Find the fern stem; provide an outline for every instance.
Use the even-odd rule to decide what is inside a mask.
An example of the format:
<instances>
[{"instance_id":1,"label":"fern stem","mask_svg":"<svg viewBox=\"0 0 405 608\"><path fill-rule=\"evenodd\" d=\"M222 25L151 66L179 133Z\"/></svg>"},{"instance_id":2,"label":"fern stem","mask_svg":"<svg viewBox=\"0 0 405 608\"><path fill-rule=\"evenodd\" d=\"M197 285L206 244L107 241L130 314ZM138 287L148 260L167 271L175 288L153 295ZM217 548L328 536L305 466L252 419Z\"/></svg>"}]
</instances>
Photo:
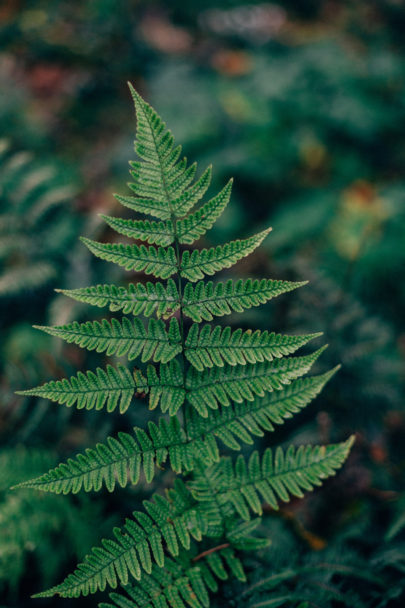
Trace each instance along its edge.
<instances>
[{"instance_id":1,"label":"fern stem","mask_svg":"<svg viewBox=\"0 0 405 608\"><path fill-rule=\"evenodd\" d=\"M184 391L186 388L186 375L188 363L185 356L184 320L183 307L183 290L181 274L181 269L180 246L177 230L177 222L168 189L160 155L158 160L159 164L163 188L165 196L170 212L170 217L173 227L175 255L176 255L177 274L177 278L179 297L179 319L181 342L182 349L180 354L182 361L183 385ZM185 409L188 405L186 400L183 411L183 418L184 430L188 440L187 423L187 419ZM156 146L157 147L156 137L153 128L151 128L152 136Z\"/></svg>"},{"instance_id":2,"label":"fern stem","mask_svg":"<svg viewBox=\"0 0 405 608\"><path fill-rule=\"evenodd\" d=\"M203 552L198 555L191 560L194 562L196 562L213 553L221 550L230 547L230 543L224 543L217 546Z\"/></svg>"},{"instance_id":3,"label":"fern stem","mask_svg":"<svg viewBox=\"0 0 405 608\"><path fill-rule=\"evenodd\" d=\"M179 297L179 319L181 342L182 349L180 355L182 360L183 382L183 387L186 391L186 377L188 362L185 356L184 318L183 307L183 288L181 274L181 268L180 247L178 238L174 213L172 211L172 220L174 228L174 243L177 265L177 278ZM187 424L186 407L187 409L187 401L186 399L183 409L183 421L186 438L189 439Z\"/></svg>"}]
</instances>

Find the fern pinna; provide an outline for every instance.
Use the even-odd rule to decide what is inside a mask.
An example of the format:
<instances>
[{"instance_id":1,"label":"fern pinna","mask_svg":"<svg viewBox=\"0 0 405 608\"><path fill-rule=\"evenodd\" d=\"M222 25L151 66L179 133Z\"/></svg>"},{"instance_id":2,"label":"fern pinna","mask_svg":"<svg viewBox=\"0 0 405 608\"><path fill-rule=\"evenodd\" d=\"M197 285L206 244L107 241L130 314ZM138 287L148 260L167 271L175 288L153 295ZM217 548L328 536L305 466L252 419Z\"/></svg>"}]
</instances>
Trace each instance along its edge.
<instances>
[{"instance_id":1,"label":"fern pinna","mask_svg":"<svg viewBox=\"0 0 405 608\"><path fill-rule=\"evenodd\" d=\"M115 231L146 244L101 243L83 239L88 248L100 258L165 281L137 283L123 287L100 285L63 292L69 297L127 315L119 318L40 329L84 348L141 362L136 370L120 364L55 381L22 393L47 398L72 408L127 412L136 394L147 393L150 409L160 408L163 415L157 422L111 438L21 486L63 494L136 484L142 472L148 483L154 478L156 467L167 463L179 477L172 488L143 503L144 511L134 511L121 529L115 528L112 539L103 540L63 582L38 596L75 597L123 585L125 593L112 593L110 606L159 607L209 606L209 596L229 574L245 580L240 551L262 548L267 541L254 535L265 502L275 509L292 496L300 497L337 471L346 458L353 439L337 445L265 450L263 454L254 451L249 458L221 456L220 445L238 451L305 407L321 390L336 370L317 376L303 378L324 349L300 357L292 354L319 334L296 336L257 331L242 331L205 323L235 311L241 312L303 285L278 279L204 281L254 251L270 231L208 249L182 249L206 234L230 201L231 181L218 194L194 210L210 186L211 167L196 180L196 163L188 165L168 129L154 110L130 86L138 119L135 150L140 160L131 162L132 196L116 196L125 207L158 219L125 219L103 216ZM151 318L146 323L139 315Z\"/></svg>"}]
</instances>

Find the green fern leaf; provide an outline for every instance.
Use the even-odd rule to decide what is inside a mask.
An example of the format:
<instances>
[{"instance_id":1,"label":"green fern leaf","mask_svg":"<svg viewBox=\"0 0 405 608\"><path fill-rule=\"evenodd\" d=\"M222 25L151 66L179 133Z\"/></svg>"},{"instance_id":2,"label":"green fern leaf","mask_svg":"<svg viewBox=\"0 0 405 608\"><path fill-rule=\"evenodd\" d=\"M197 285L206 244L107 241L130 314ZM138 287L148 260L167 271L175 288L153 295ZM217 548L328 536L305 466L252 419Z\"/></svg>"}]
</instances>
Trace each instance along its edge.
<instances>
[{"instance_id":1,"label":"green fern leaf","mask_svg":"<svg viewBox=\"0 0 405 608\"><path fill-rule=\"evenodd\" d=\"M142 429L135 427L133 435L120 432L117 438L109 437L105 444L97 444L93 450L89 448L83 453L34 479L22 482L17 487L28 487L39 490L59 494L77 493L83 489L87 492L100 490L104 485L109 492L113 492L117 483L124 488L128 483L137 484L142 470L148 483L152 481L155 475L155 465L161 467L169 456L171 468L177 472L192 467L193 462L186 436L177 418L173 417L168 422L161 418L158 425L152 422L148 422L148 433ZM207 460L207 464L212 464L213 460Z\"/></svg>"},{"instance_id":2,"label":"green fern leaf","mask_svg":"<svg viewBox=\"0 0 405 608\"><path fill-rule=\"evenodd\" d=\"M137 118L137 138L135 144L135 149L138 155L142 160L131 162L133 182L129 186L136 196L132 197L115 196L121 203L137 211L150 214L163 219L168 219L173 211L180 216L185 214L205 193L209 185L211 177L211 171L209 167L197 182L191 186L196 170L196 163L187 168L187 162L184 158L179 162L181 146L174 147L174 140L172 135L158 115L131 87Z\"/></svg>"},{"instance_id":3,"label":"green fern leaf","mask_svg":"<svg viewBox=\"0 0 405 608\"><path fill-rule=\"evenodd\" d=\"M191 185L196 171L196 163L187 168L187 162L185 158L178 162L181 150L180 146L174 147L174 138L164 123L154 110L146 103L130 85L131 92L135 106L137 121L137 135L135 143L135 151L142 160L131 162L132 169L131 174L134 179L134 183L128 184L137 197L117 197L120 202L139 211L153 214L162 219L169 219L173 213L179 217L186 214L204 195L210 183L211 177L211 167L205 171L198 181Z\"/></svg>"},{"instance_id":4,"label":"green fern leaf","mask_svg":"<svg viewBox=\"0 0 405 608\"><path fill-rule=\"evenodd\" d=\"M194 410L187 411L187 423L190 439L187 438L177 418L172 416L168 422L161 418L158 425L152 422L148 422L148 433L138 428L134 428L134 435L119 433L117 439L109 438L106 444L99 444L93 449L87 449L85 453L81 454L35 479L20 483L17 487L28 487L48 492L61 493L76 493L83 489L87 492L100 490L104 484L111 493L117 483L123 488L129 483L138 483L142 467L148 484L153 480L155 473L155 466L161 467L169 457L171 469L177 473L194 469L196 459L208 466L219 460L219 451L213 437L218 437L229 449L240 450L240 442L252 445L252 436L263 436L264 432L274 430L273 424L280 424L306 406L319 392L337 370L336 368L328 373L310 378L298 379L283 389L263 398L256 398L252 401L221 408L211 414L209 420L201 418Z\"/></svg>"},{"instance_id":5,"label":"green fern leaf","mask_svg":"<svg viewBox=\"0 0 405 608\"><path fill-rule=\"evenodd\" d=\"M185 343L185 355L189 362L199 371L216 366L223 367L225 363L232 366L267 361L293 353L312 339L319 337L321 333L312 334L304 336L291 336L259 331L254 332L250 330L243 332L240 328L233 332L229 326L224 328L217 326L204 325L200 330L198 325L194 324L189 331Z\"/></svg>"},{"instance_id":6,"label":"green fern leaf","mask_svg":"<svg viewBox=\"0 0 405 608\"><path fill-rule=\"evenodd\" d=\"M244 240L236 240L221 246L209 249L197 250L193 250L191 255L189 251L185 251L182 256L180 272L183 278L193 282L200 280L206 275L212 275L235 264L235 263L255 250L269 233L271 228L264 231Z\"/></svg>"},{"instance_id":7,"label":"green fern leaf","mask_svg":"<svg viewBox=\"0 0 405 608\"><path fill-rule=\"evenodd\" d=\"M164 548L174 556L178 555L180 545L188 549L190 545L190 535L197 540L201 539L205 526L204 522L198 515L195 502L184 485L177 479L174 489L167 492L167 496L163 497L155 494L152 501L144 501L145 512L134 512L132 519L127 519L124 528L114 528L115 540L102 540L102 547L93 548L91 554L59 585L35 597L50 597L57 594L63 597L77 597L105 589L107 585L115 588L119 584L127 585L130 575L137 580L141 580L142 570L151 573L153 562L162 568L165 562Z\"/></svg>"},{"instance_id":8,"label":"green fern leaf","mask_svg":"<svg viewBox=\"0 0 405 608\"><path fill-rule=\"evenodd\" d=\"M187 426L191 438L195 440L205 437L205 441L210 443L210 455L212 455L212 461L219 460L215 456L216 445L213 446L213 436L219 438L229 449L240 450L240 442L250 445L254 443L252 437L263 437L264 431L273 432L275 424L282 424L309 404L321 391L330 378L335 374L339 367L332 370L322 375L297 379L281 389L261 397L256 397L251 401L245 401L224 407L222 406L211 412L209 418L202 418L195 409L187 411Z\"/></svg>"},{"instance_id":9,"label":"green fern leaf","mask_svg":"<svg viewBox=\"0 0 405 608\"><path fill-rule=\"evenodd\" d=\"M244 400L252 401L255 395L262 396L268 391L279 390L290 381L307 373L315 361L326 348L322 348L309 355L301 357L294 357L254 364L231 366L209 369L201 373L192 368L188 371L186 385L189 391L187 395L188 400L202 417L206 418L209 414L209 409L217 409L219 405L229 406L232 401L240 403Z\"/></svg>"},{"instance_id":10,"label":"green fern leaf","mask_svg":"<svg viewBox=\"0 0 405 608\"><path fill-rule=\"evenodd\" d=\"M180 303L178 291L175 283L172 279L168 279L166 287L159 283L155 283L147 282L145 286L141 283L135 284L129 284L127 288L110 285L99 285L91 287L87 287L71 290L56 290L78 301L83 302L100 307L108 307L110 311L114 312L122 310L124 314L132 314L137 315L142 314L148 317L155 313L159 317L167 318L180 308Z\"/></svg>"},{"instance_id":11,"label":"green fern leaf","mask_svg":"<svg viewBox=\"0 0 405 608\"><path fill-rule=\"evenodd\" d=\"M256 514L262 515L262 500L274 509L278 509L278 501L288 502L291 496L303 497L303 490L310 491L321 485L323 480L334 475L344 462L354 441L354 435L343 443L326 446L302 446L296 449L291 445L284 454L280 447L273 452L270 448L265 449L261 462L257 450L252 454L248 462L240 454L233 468L230 458L224 458L203 476L199 476L195 481L189 482L189 487L197 501L213 501L213 487L217 502L222 505L231 504L241 518L246 520L250 519L249 508ZM212 476L209 484L206 479Z\"/></svg>"},{"instance_id":12,"label":"green fern leaf","mask_svg":"<svg viewBox=\"0 0 405 608\"><path fill-rule=\"evenodd\" d=\"M120 413L124 413L128 408L134 395L138 389L134 376L124 366L120 365L115 368L108 364L106 371L97 368L96 373L89 371L85 374L81 372L69 379L52 381L36 388L17 392L21 395L42 397L70 407L76 405L77 409L98 410L106 407L107 412L113 412L118 406Z\"/></svg>"},{"instance_id":13,"label":"green fern leaf","mask_svg":"<svg viewBox=\"0 0 405 608\"><path fill-rule=\"evenodd\" d=\"M134 426L133 434L119 432L117 438L109 437L104 444L99 443L94 448L90 448L36 478L24 481L12 488L26 487L58 494L75 494L82 490L86 492L98 491L105 486L109 492L113 492L117 484L124 488L128 483L137 484L142 470L148 483L153 481L157 467L161 468L169 458L171 470L179 473L193 470L196 461L208 466L219 460L219 452L216 447L212 449L211 442L202 437L206 431L202 426L194 438L188 439L177 418L172 416L168 422L161 417L158 425L150 421L147 431Z\"/></svg>"},{"instance_id":14,"label":"green fern leaf","mask_svg":"<svg viewBox=\"0 0 405 608\"><path fill-rule=\"evenodd\" d=\"M190 282L185 285L183 300L183 313L199 324L202 320L210 321L216 316L222 316L236 312L240 313L249 308L263 304L277 296L307 284L307 282L293 282L277 280L257 279L251 279L234 281L230 279L224 283L220 282L215 285L212 281L206 283L202 281L193 286Z\"/></svg>"},{"instance_id":15,"label":"green fern leaf","mask_svg":"<svg viewBox=\"0 0 405 608\"><path fill-rule=\"evenodd\" d=\"M218 581L228 580L230 574L242 582L247 581L241 562L231 547L222 549L217 549L205 556L197 559L194 563L185 563L167 558L163 570L153 565L151 575L144 575L136 586L130 585L125 586L126 596L115 592L110 594L111 603L101 603L99 608L184 608L188 606L192 608L210 608L210 594L218 590Z\"/></svg>"},{"instance_id":16,"label":"green fern leaf","mask_svg":"<svg viewBox=\"0 0 405 608\"><path fill-rule=\"evenodd\" d=\"M194 214L190 215L183 219L176 222L176 232L180 243L185 244L191 244L198 239L210 229L218 218L222 213L230 200L232 184L233 180L230 180L224 188L218 195L198 209Z\"/></svg>"},{"instance_id":17,"label":"green fern leaf","mask_svg":"<svg viewBox=\"0 0 405 608\"><path fill-rule=\"evenodd\" d=\"M126 355L130 361L141 355L142 362L152 359L156 362L167 362L181 352L181 338L177 319L171 319L168 332L163 321L150 319L147 330L140 320L136 318L132 322L124 316L121 323L114 318L110 322L104 319L101 323L97 321L82 323L74 322L67 325L53 327L33 326L51 335L64 339L69 343L73 343L90 351L95 350L100 353L105 351L108 356L114 355L121 356Z\"/></svg>"},{"instance_id":18,"label":"green fern leaf","mask_svg":"<svg viewBox=\"0 0 405 608\"><path fill-rule=\"evenodd\" d=\"M109 226L119 233L135 239L143 240L151 244L157 244L161 246L167 246L174 242L174 229L171 220L164 222L157 222L146 220L133 220L111 217L101 214L101 216Z\"/></svg>"},{"instance_id":19,"label":"green fern leaf","mask_svg":"<svg viewBox=\"0 0 405 608\"><path fill-rule=\"evenodd\" d=\"M176 273L177 269L176 255L174 249L170 247L166 249L159 247L160 248L133 245L101 243L82 237L81 240L89 249L93 254L100 258L117 264L123 267L127 270L133 270L147 274L152 274L156 277L166 279Z\"/></svg>"}]
</instances>

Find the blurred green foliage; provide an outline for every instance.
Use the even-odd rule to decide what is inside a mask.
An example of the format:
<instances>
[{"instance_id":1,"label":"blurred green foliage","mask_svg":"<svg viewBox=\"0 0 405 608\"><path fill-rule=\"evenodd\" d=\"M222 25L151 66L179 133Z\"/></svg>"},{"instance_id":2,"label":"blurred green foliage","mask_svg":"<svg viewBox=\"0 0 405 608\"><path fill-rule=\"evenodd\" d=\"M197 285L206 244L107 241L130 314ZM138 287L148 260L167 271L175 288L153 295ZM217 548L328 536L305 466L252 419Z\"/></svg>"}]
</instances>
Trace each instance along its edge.
<instances>
[{"instance_id":1,"label":"blurred green foliage","mask_svg":"<svg viewBox=\"0 0 405 608\"><path fill-rule=\"evenodd\" d=\"M7 484L19 481L19 466L12 456L21 440L52 459L49 444L68 454L105 437L112 429L101 427L90 413L85 425L71 414L15 397L14 390L37 384L41 379L66 376L86 356L69 346L60 346L31 329L30 323L63 323L80 314L81 307L52 294L52 287L75 287L107 280L76 240L80 233L93 237L102 231L95 214L115 210L111 191L125 192L126 159L131 157L133 117L125 82L130 79L166 119L193 159L215 163L214 188L235 175L233 204L210 234L211 243L257 231L269 223L274 227L266 251L240 266L244 274L311 281L311 288L269 307L245 315L243 322L297 332L322 329L331 345L324 366L341 361L344 368L325 393L309 412L278 431L278 439L325 441L342 439L348 431L358 433L357 446L344 474L329 484L328 491L263 519L273 535L273 549L251 565L253 586L265 574L294 570L276 586L259 585L257 594L243 596L244 606L297 605L403 606L404 530L405 413L403 406L405 336L403 327L405 248L405 46L404 42L405 4L402 0L318 0L278 3L228 1L86 0L76 4L63 0L12 0L0 7L0 130L10 149L2 151L0 171L1 328L0 429L2 459L11 458L16 475ZM37 526L38 559L52 547L52 565L41 564L38 577L24 575L33 547L20 529L11 540L15 559L14 575L0 567L0 588L8 591L7 606L27 606L29 594L43 586L40 575L54 579L80 547L68 546L68 531L61 523L69 514L52 508L52 519ZM135 493L118 498L98 497L103 512L126 515L142 497ZM47 213L41 232L35 227L36 204L43 199L57 203ZM233 605L241 590L229 584L217 605ZM347 576L333 569L319 571L319 563L330 562L352 566ZM99 534L88 507L83 508L83 529ZM377 572L373 585L355 574L366 564ZM0 513L10 513L15 504L2 487ZM26 275L19 290L8 278L17 270ZM37 189L35 177L51 167L54 173ZM40 264L47 272L33 272ZM136 423L135 412L127 425Z\"/></svg>"}]
</instances>

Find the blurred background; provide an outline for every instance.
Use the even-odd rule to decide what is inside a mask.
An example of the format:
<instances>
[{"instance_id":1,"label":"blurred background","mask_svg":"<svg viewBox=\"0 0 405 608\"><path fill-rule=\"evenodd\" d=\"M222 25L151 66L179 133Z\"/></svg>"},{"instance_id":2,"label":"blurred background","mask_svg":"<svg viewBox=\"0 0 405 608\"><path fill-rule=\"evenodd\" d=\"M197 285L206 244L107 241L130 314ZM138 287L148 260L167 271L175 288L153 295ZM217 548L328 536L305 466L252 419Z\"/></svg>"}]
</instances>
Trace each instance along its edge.
<instances>
[{"instance_id":1,"label":"blurred background","mask_svg":"<svg viewBox=\"0 0 405 608\"><path fill-rule=\"evenodd\" d=\"M129 279L91 256L78 241L80 234L106 241L113 238L97 214L122 214L111 193L126 193L129 159L133 159L134 112L126 84L128 79L165 119L190 159L199 161L200 170L214 163L214 188L219 189L231 175L235 177L233 202L203 243L210 246L273 226L264 248L238 265L238 275L311 281L309 285L262 308L226 318L225 323L297 333L323 331L330 345L316 371L324 371L340 362L344 367L311 406L261 444L336 441L356 432L357 442L346 468L322 490L266 516L262 524L273 541L270 550L250 559L251 582L268 573L293 572L278 581L244 594L232 582L223 588L217 606L308 606L404 606L405 596L405 411L403 403L405 332L403 323L405 250L405 0L288 0L278 3L198 0L80 0L3 0L0 7L0 353L0 606L84 606L85 600L30 600L29 595L59 581L97 540L130 513L151 490L147 485L130 490L71 498L8 491L8 486L41 473L65 457L105 438L109 433L145 423L141 408L123 417L76 413L48 402L17 397L13 392L101 365L103 357L63 344L31 328L32 324L56 324L98 318L99 312L64 299L53 290ZM164 471L152 489L172 481Z\"/></svg>"}]
</instances>

